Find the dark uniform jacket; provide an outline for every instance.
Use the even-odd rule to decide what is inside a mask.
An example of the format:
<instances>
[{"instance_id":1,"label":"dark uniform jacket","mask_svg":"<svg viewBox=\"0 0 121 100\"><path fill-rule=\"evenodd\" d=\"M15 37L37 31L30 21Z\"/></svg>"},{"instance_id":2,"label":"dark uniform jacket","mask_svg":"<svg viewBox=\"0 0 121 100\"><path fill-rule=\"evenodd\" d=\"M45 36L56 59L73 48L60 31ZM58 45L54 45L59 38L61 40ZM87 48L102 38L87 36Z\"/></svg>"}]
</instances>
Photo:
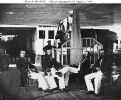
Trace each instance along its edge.
<instances>
[{"instance_id":1,"label":"dark uniform jacket","mask_svg":"<svg viewBox=\"0 0 121 100\"><path fill-rule=\"evenodd\" d=\"M63 67L63 65L62 65L58 62L55 60L57 59L51 58L47 55L42 55L41 59L42 57L41 61L42 59L41 63L42 61L42 67L43 71L49 71L51 67L52 68L53 67L57 70Z\"/></svg>"},{"instance_id":2,"label":"dark uniform jacket","mask_svg":"<svg viewBox=\"0 0 121 100\"><path fill-rule=\"evenodd\" d=\"M99 67L100 67L102 72L103 73L107 73L109 76L111 73L111 60L108 55L105 55L102 59L102 63L99 62L101 62L101 58L97 60L94 66L92 67L96 67L94 68ZM101 64L101 65L100 66L100 64Z\"/></svg>"},{"instance_id":3,"label":"dark uniform jacket","mask_svg":"<svg viewBox=\"0 0 121 100\"><path fill-rule=\"evenodd\" d=\"M20 72L25 72L27 70L27 66L28 67L26 58L20 58L22 57L18 58L17 58L16 62L17 68Z\"/></svg>"},{"instance_id":4,"label":"dark uniform jacket","mask_svg":"<svg viewBox=\"0 0 121 100\"><path fill-rule=\"evenodd\" d=\"M50 49L54 48L53 47L52 45L46 45L43 49L44 51Z\"/></svg>"},{"instance_id":5,"label":"dark uniform jacket","mask_svg":"<svg viewBox=\"0 0 121 100\"><path fill-rule=\"evenodd\" d=\"M84 58L84 60L82 62L80 71L79 78L80 82L85 84L84 76L90 73L90 69L89 71L90 65L90 57L86 57L88 58Z\"/></svg>"},{"instance_id":6,"label":"dark uniform jacket","mask_svg":"<svg viewBox=\"0 0 121 100\"><path fill-rule=\"evenodd\" d=\"M88 58L85 58L83 63L81 65L81 72L85 74L85 75L89 72L90 64L90 57L86 57Z\"/></svg>"}]
</instances>

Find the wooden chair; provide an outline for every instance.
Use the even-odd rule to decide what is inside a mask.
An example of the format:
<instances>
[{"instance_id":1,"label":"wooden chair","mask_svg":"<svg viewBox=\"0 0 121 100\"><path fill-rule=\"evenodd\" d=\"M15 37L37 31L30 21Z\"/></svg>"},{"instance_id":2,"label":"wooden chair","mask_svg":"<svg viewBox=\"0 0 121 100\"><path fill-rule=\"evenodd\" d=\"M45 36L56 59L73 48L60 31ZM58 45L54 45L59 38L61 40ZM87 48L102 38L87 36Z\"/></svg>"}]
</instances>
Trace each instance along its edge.
<instances>
[{"instance_id":1,"label":"wooden chair","mask_svg":"<svg viewBox=\"0 0 121 100\"><path fill-rule=\"evenodd\" d=\"M30 84L31 85L37 84L36 85L38 89L38 80L36 79L32 79L30 76L30 69L29 68L30 64L28 64L28 68L26 74L26 81L25 88L27 93L29 86L30 88ZM21 87L19 85L19 91ZM36 68L35 66L35 70L38 70Z\"/></svg>"},{"instance_id":2,"label":"wooden chair","mask_svg":"<svg viewBox=\"0 0 121 100\"><path fill-rule=\"evenodd\" d=\"M38 87L38 80L36 79L32 79L30 75L30 70L32 71L33 70L29 69L29 66L28 68L27 81L26 90L27 92L27 90L30 86L31 85L36 85L37 89ZM36 72L37 70L36 65L35 67ZM29 65L30 67L30 64Z\"/></svg>"},{"instance_id":3,"label":"wooden chair","mask_svg":"<svg viewBox=\"0 0 121 100\"><path fill-rule=\"evenodd\" d=\"M80 71L77 72L79 73L72 73L70 74L72 78L73 77L77 80L75 80L77 84L77 89L75 90L80 90L79 87L80 89L79 85L80 87L80 81L79 83L80 76L82 72L82 68L80 66ZM76 65L70 65L76 68L79 66Z\"/></svg>"},{"instance_id":4,"label":"wooden chair","mask_svg":"<svg viewBox=\"0 0 121 100\"><path fill-rule=\"evenodd\" d=\"M106 73L104 73L103 76L103 78L101 82L100 94L104 95L104 92L108 91L108 93L110 93L111 87L111 76L107 76L109 75Z\"/></svg>"},{"instance_id":5,"label":"wooden chair","mask_svg":"<svg viewBox=\"0 0 121 100\"><path fill-rule=\"evenodd\" d=\"M41 54L40 56L39 54L35 56L35 64L31 65L32 64L28 64L28 68L30 68L30 66L36 67L35 68L35 72L41 71ZM32 79L29 74L30 69L28 69L28 73L27 76L28 74L27 79L27 84L26 91L28 87L29 89L30 85L36 84L36 85L38 89L38 80L36 79Z\"/></svg>"}]
</instances>

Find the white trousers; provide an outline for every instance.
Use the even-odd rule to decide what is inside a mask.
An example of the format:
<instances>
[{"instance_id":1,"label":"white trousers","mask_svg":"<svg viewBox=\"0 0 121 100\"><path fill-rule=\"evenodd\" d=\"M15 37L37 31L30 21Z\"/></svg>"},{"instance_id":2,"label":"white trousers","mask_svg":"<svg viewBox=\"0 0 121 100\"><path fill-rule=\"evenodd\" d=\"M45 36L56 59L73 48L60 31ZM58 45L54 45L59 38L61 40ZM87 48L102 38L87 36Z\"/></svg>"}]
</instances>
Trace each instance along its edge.
<instances>
[{"instance_id":1,"label":"white trousers","mask_svg":"<svg viewBox=\"0 0 121 100\"><path fill-rule=\"evenodd\" d=\"M57 86L55 81L53 77L51 76L44 76L44 73L42 72L37 73L33 72L31 73L30 74L31 78L33 79L37 79L39 84L38 83L38 88L42 88L43 90L56 88Z\"/></svg>"},{"instance_id":2,"label":"white trousers","mask_svg":"<svg viewBox=\"0 0 121 100\"><path fill-rule=\"evenodd\" d=\"M85 80L88 92L89 91L94 91L96 95L97 94L98 94L100 90L101 85L101 81L103 77L103 73L101 71L97 71L99 72L92 73L85 76ZM93 85L91 81L93 78L94 80L95 91Z\"/></svg>"},{"instance_id":3,"label":"white trousers","mask_svg":"<svg viewBox=\"0 0 121 100\"><path fill-rule=\"evenodd\" d=\"M59 80L59 88L61 89L66 88L64 87L68 85L69 77L70 73L68 72L77 73L78 73L79 69L80 68L75 68L68 66L66 66L61 69L57 71L55 68L51 68L51 72L53 77L57 77ZM54 73L56 73L57 72L61 72L62 73L62 77L60 77Z\"/></svg>"},{"instance_id":4,"label":"white trousers","mask_svg":"<svg viewBox=\"0 0 121 100\"><path fill-rule=\"evenodd\" d=\"M69 77L71 73L69 72L67 72L64 77L65 86L68 86L69 78Z\"/></svg>"}]
</instances>

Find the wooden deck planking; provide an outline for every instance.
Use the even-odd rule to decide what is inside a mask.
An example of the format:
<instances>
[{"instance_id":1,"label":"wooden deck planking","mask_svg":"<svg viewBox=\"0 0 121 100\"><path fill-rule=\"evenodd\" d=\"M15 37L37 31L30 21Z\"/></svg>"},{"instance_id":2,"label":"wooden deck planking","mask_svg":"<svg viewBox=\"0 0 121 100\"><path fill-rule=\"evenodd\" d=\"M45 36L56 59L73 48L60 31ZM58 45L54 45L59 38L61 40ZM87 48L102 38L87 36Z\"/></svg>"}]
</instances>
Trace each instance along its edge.
<instances>
[{"instance_id":1,"label":"wooden deck planking","mask_svg":"<svg viewBox=\"0 0 121 100\"><path fill-rule=\"evenodd\" d=\"M4 99L5 100L113 100L113 98L110 99L102 98L106 96L102 96L96 97L93 95L86 95L86 91L84 90L77 91L74 89L72 89L70 88L69 92L65 93L62 92L50 94L47 94L42 91L38 91L37 87L35 86L37 85L33 85L29 87L27 93L25 88L21 87L20 91L19 88L19 72L15 69L17 68L11 68L7 71L5 71L0 74L0 86L1 90L0 90L2 94L6 96ZM76 87L76 85L77 84L69 84L72 88ZM120 100L121 100L121 99L117 99ZM73 85L74 85L75 85L74 87Z\"/></svg>"},{"instance_id":2,"label":"wooden deck planking","mask_svg":"<svg viewBox=\"0 0 121 100\"><path fill-rule=\"evenodd\" d=\"M79 93L83 95L89 99L92 100L97 100L97 96L96 98L93 94L87 95L85 91L79 91ZM98 96L98 100L101 100L99 98Z\"/></svg>"},{"instance_id":3,"label":"wooden deck planking","mask_svg":"<svg viewBox=\"0 0 121 100\"><path fill-rule=\"evenodd\" d=\"M26 92L26 88L23 88L22 91L23 95L25 99L26 100L27 100L31 97L29 97L29 92Z\"/></svg>"},{"instance_id":4,"label":"wooden deck planking","mask_svg":"<svg viewBox=\"0 0 121 100\"><path fill-rule=\"evenodd\" d=\"M45 98L45 95L43 91L39 91L38 94L38 95L36 100L41 100L39 99L44 100L48 100L48 98Z\"/></svg>"},{"instance_id":5,"label":"wooden deck planking","mask_svg":"<svg viewBox=\"0 0 121 100\"><path fill-rule=\"evenodd\" d=\"M36 89L33 91L31 88L31 91L32 95L33 94L33 99L40 100L40 98L43 100L45 99L41 97L44 95L43 91L38 91L36 87L37 86L33 87L31 87ZM36 92L34 93L32 92Z\"/></svg>"},{"instance_id":6,"label":"wooden deck planking","mask_svg":"<svg viewBox=\"0 0 121 100\"><path fill-rule=\"evenodd\" d=\"M54 98L56 99L54 100L59 100L59 97L55 94L57 93L53 93L52 96Z\"/></svg>"},{"instance_id":7,"label":"wooden deck planking","mask_svg":"<svg viewBox=\"0 0 121 100\"><path fill-rule=\"evenodd\" d=\"M85 98L86 100L91 99L89 100L95 99L92 97L90 98L89 95L86 94L86 91L82 90L81 90L77 93L81 95L81 97Z\"/></svg>"},{"instance_id":8,"label":"wooden deck planking","mask_svg":"<svg viewBox=\"0 0 121 100\"><path fill-rule=\"evenodd\" d=\"M60 100L66 100L63 95L59 94L61 93L56 93L56 95L59 99Z\"/></svg>"},{"instance_id":9,"label":"wooden deck planking","mask_svg":"<svg viewBox=\"0 0 121 100\"><path fill-rule=\"evenodd\" d=\"M13 96L10 98L15 98L19 99L19 91L17 87L10 87L10 96Z\"/></svg>"},{"instance_id":10,"label":"wooden deck planking","mask_svg":"<svg viewBox=\"0 0 121 100\"><path fill-rule=\"evenodd\" d=\"M55 100L57 99L53 97L52 94L46 96L50 99L48 100Z\"/></svg>"},{"instance_id":11,"label":"wooden deck planking","mask_svg":"<svg viewBox=\"0 0 121 100\"><path fill-rule=\"evenodd\" d=\"M53 97L51 95L53 94L47 93L46 92L44 98L48 100L53 100Z\"/></svg>"},{"instance_id":12,"label":"wooden deck planking","mask_svg":"<svg viewBox=\"0 0 121 100\"><path fill-rule=\"evenodd\" d=\"M69 93L65 93L65 97L66 95L68 99L69 97L69 100L74 100L74 99Z\"/></svg>"},{"instance_id":13,"label":"wooden deck planking","mask_svg":"<svg viewBox=\"0 0 121 100\"><path fill-rule=\"evenodd\" d=\"M74 100L74 98L68 93L63 93L62 96L63 94L66 98L64 99L68 100L72 100L72 97L73 99Z\"/></svg>"},{"instance_id":14,"label":"wooden deck planking","mask_svg":"<svg viewBox=\"0 0 121 100\"><path fill-rule=\"evenodd\" d=\"M73 93L80 99L84 100L88 100L89 98L78 91L74 91Z\"/></svg>"},{"instance_id":15,"label":"wooden deck planking","mask_svg":"<svg viewBox=\"0 0 121 100\"><path fill-rule=\"evenodd\" d=\"M19 89L19 99L21 100L25 100L24 96L22 92L23 92L22 89L24 87L21 87L20 91ZM13 96L13 98L14 98L14 97Z\"/></svg>"},{"instance_id":16,"label":"wooden deck planking","mask_svg":"<svg viewBox=\"0 0 121 100\"><path fill-rule=\"evenodd\" d=\"M37 97L38 96L37 93L38 92L40 91L37 91L35 86L33 87L32 85L30 92L31 90L31 94L32 92L33 97Z\"/></svg>"},{"instance_id":17,"label":"wooden deck planking","mask_svg":"<svg viewBox=\"0 0 121 100\"><path fill-rule=\"evenodd\" d=\"M64 98L61 98L61 100L68 100L70 99L66 96L67 92L66 94L62 92L58 93Z\"/></svg>"},{"instance_id":18,"label":"wooden deck planking","mask_svg":"<svg viewBox=\"0 0 121 100\"><path fill-rule=\"evenodd\" d=\"M27 97L28 99L25 100L30 100L34 98L31 92L32 91L28 91L27 93L26 91Z\"/></svg>"},{"instance_id":19,"label":"wooden deck planking","mask_svg":"<svg viewBox=\"0 0 121 100\"><path fill-rule=\"evenodd\" d=\"M69 94L71 95L74 100L80 100L78 97L73 94L73 91L70 91Z\"/></svg>"},{"instance_id":20,"label":"wooden deck planking","mask_svg":"<svg viewBox=\"0 0 121 100\"><path fill-rule=\"evenodd\" d=\"M38 97L38 93L33 93L36 92L40 92L36 90L36 87L30 86L28 89L27 94L28 92L29 99L27 100L33 100L37 98ZM40 95L39 94L39 96L40 96Z\"/></svg>"}]
</instances>

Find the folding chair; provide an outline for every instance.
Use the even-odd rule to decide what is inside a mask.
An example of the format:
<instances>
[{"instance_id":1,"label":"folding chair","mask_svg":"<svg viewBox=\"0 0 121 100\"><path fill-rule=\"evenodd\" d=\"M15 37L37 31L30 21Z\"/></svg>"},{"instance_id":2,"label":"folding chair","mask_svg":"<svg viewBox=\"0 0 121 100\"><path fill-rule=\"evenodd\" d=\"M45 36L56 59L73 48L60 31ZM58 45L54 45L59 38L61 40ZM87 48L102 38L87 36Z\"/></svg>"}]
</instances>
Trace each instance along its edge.
<instances>
[{"instance_id":1,"label":"folding chair","mask_svg":"<svg viewBox=\"0 0 121 100\"><path fill-rule=\"evenodd\" d=\"M73 73L71 75L74 75L75 77L74 78L76 78L76 83L77 83L77 89L76 89L78 91L78 90L81 90L79 89L79 85L80 85L79 79L80 79L80 75L82 71L82 68L80 67L80 71L78 71L78 73ZM70 65L76 68L76 69L77 65ZM81 65L80 65L81 66Z\"/></svg>"},{"instance_id":2,"label":"folding chair","mask_svg":"<svg viewBox=\"0 0 121 100\"><path fill-rule=\"evenodd\" d=\"M102 93L104 96L104 92L107 91L110 93L111 87L110 88L111 80L111 76L108 76L107 73L104 73L104 74L103 78L101 82L101 86L100 93Z\"/></svg>"},{"instance_id":3,"label":"folding chair","mask_svg":"<svg viewBox=\"0 0 121 100\"><path fill-rule=\"evenodd\" d=\"M38 80L36 79L32 79L30 76L30 69L29 68L30 64L28 64L28 68L26 72L26 85L25 83L26 93L27 91L30 86L30 85L35 84L36 84L38 88ZM19 85L19 89L20 91L20 87Z\"/></svg>"},{"instance_id":4,"label":"folding chair","mask_svg":"<svg viewBox=\"0 0 121 100\"><path fill-rule=\"evenodd\" d=\"M28 72L27 77L27 81L26 90L26 92L28 87L29 89L30 85L34 85L34 83L37 87L38 89L38 80L36 79L32 79L30 75L30 70L28 66L28 70L27 74ZM36 72L37 70L37 68L35 67ZM29 65L30 65L30 64L29 63Z\"/></svg>"}]
</instances>

